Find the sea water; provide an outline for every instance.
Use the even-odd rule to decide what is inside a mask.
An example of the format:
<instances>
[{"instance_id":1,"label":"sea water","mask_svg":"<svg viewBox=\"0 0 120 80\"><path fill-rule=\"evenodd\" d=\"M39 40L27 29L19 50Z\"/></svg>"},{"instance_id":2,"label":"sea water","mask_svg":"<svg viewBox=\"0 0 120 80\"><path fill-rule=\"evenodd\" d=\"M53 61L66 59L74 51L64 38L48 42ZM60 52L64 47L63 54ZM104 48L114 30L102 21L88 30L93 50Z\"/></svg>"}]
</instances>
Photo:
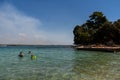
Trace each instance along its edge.
<instances>
[{"instance_id":1,"label":"sea water","mask_svg":"<svg viewBox=\"0 0 120 80\"><path fill-rule=\"evenodd\" d=\"M120 80L120 53L110 53L106 52L90 51L81 51L76 50L69 46L5 46L1 47L0 48L0 80ZM24 52L24 57L21 58L17 56L21 50L22 51ZM28 54L29 50L30 52L31 50L32 54L36 55L36 59L32 60L31 58L31 54Z\"/></svg>"}]
</instances>

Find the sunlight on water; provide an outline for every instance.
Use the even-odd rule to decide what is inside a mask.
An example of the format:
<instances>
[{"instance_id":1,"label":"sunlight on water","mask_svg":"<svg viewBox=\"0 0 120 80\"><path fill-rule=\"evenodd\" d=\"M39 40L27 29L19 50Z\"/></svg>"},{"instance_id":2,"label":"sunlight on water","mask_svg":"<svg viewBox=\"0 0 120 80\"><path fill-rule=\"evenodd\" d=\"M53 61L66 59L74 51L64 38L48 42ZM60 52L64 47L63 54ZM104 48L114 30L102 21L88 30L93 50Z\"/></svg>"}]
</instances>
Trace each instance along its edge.
<instances>
[{"instance_id":1,"label":"sunlight on water","mask_svg":"<svg viewBox=\"0 0 120 80\"><path fill-rule=\"evenodd\" d=\"M0 47L0 72L1 72L0 76L0 80L120 80L120 53L115 54L113 53L98 52L92 51L77 51L70 47L64 47L56 46L58 47L48 46L11 46L7 47ZM30 55L29 53L28 55L28 51L32 51L37 57L37 59L33 60L31 60ZM23 51L25 55L23 58L19 58L18 55L20 51Z\"/></svg>"}]
</instances>

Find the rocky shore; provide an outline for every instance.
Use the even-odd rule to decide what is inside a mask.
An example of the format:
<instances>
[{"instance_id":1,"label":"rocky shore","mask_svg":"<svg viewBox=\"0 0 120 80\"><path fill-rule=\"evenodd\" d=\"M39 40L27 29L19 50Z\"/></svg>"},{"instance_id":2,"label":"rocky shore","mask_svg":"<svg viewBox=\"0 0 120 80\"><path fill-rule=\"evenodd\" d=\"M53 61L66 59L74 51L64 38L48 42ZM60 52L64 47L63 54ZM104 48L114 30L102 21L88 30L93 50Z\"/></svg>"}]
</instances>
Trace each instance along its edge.
<instances>
[{"instance_id":1,"label":"rocky shore","mask_svg":"<svg viewBox=\"0 0 120 80\"><path fill-rule=\"evenodd\" d=\"M120 50L120 45L109 46L103 45L80 45L78 46L78 45L73 47L78 50L84 50L95 51L99 51L112 52L119 52Z\"/></svg>"}]
</instances>

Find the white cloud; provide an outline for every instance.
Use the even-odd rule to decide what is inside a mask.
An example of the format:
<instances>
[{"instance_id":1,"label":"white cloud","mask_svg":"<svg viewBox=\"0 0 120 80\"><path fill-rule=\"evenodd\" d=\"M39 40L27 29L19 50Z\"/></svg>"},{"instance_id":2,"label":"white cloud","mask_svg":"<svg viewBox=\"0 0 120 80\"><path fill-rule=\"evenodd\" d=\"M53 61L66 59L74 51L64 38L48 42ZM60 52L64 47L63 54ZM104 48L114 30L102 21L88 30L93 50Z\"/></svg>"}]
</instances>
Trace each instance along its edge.
<instances>
[{"instance_id":1,"label":"white cloud","mask_svg":"<svg viewBox=\"0 0 120 80\"><path fill-rule=\"evenodd\" d=\"M24 33L19 33L18 35L22 37L26 37L28 36Z\"/></svg>"},{"instance_id":2,"label":"white cloud","mask_svg":"<svg viewBox=\"0 0 120 80\"><path fill-rule=\"evenodd\" d=\"M5 4L1 6L0 11L0 44L5 44L3 43L10 44L70 44L71 42L69 35L70 34L60 33L50 33L47 31L45 31L41 29L42 25L41 21L40 20L26 15L17 10L15 7L9 4Z\"/></svg>"}]
</instances>

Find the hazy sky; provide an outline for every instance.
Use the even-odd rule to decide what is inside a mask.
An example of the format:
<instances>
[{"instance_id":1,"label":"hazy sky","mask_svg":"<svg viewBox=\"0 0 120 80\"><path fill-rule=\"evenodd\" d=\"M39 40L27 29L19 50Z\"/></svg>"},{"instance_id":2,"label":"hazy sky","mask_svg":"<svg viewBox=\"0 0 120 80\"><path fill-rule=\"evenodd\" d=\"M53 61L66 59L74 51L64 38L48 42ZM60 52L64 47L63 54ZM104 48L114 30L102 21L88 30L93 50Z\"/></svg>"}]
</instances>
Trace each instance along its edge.
<instances>
[{"instance_id":1,"label":"hazy sky","mask_svg":"<svg viewBox=\"0 0 120 80\"><path fill-rule=\"evenodd\" d=\"M73 31L75 25L79 24L83 24L88 18L90 14L91 14L95 11L102 11L110 21L114 21L120 18L120 9L119 11L120 5L120 0L0 0L0 44L5 44L3 43L10 44L53 44L51 45L58 44L73 44L73 35L72 31Z\"/></svg>"}]
</instances>

